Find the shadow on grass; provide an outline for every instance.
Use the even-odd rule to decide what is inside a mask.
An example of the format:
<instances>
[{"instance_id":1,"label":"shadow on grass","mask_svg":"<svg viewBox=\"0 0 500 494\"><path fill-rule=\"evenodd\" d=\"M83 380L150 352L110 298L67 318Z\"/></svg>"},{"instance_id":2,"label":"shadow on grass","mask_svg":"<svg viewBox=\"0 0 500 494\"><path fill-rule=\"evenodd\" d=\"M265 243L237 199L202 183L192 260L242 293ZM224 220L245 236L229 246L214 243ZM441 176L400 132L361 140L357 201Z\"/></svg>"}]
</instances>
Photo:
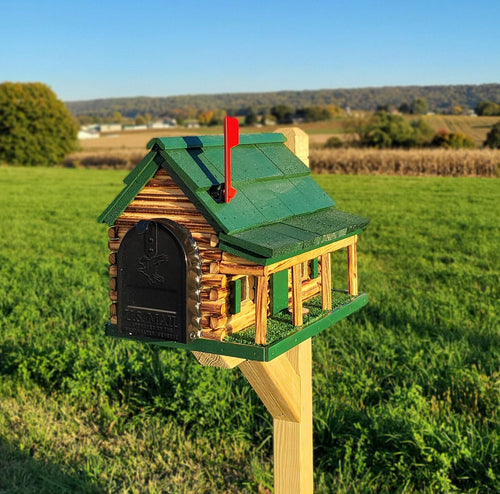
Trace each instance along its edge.
<instances>
[{"instance_id":1,"label":"shadow on grass","mask_svg":"<svg viewBox=\"0 0 500 494\"><path fill-rule=\"evenodd\" d=\"M24 451L14 447L0 437L0 494L71 494L100 494L106 491L96 484L83 473L65 473L59 465L34 458L34 451Z\"/></svg>"}]
</instances>

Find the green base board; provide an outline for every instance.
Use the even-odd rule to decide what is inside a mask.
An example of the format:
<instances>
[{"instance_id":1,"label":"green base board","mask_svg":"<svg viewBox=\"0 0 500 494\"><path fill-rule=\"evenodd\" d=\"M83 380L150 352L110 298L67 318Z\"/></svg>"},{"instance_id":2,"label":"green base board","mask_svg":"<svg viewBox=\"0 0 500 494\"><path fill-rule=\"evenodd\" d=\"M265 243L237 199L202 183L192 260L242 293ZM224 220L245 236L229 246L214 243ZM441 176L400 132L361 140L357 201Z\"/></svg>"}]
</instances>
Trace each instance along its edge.
<instances>
[{"instance_id":1,"label":"green base board","mask_svg":"<svg viewBox=\"0 0 500 494\"><path fill-rule=\"evenodd\" d=\"M186 350L203 352L258 361L270 361L306 340L318 334L325 329L355 312L368 303L368 294L362 293L342 306L336 308L310 324L302 326L295 332L276 342L266 345L245 344L241 343L211 340L211 339L200 338L188 344L184 344L168 341L161 341L131 337L130 338L118 333L116 326L109 323L106 326L106 334L115 337L136 340L171 348L180 348Z\"/></svg>"}]
</instances>

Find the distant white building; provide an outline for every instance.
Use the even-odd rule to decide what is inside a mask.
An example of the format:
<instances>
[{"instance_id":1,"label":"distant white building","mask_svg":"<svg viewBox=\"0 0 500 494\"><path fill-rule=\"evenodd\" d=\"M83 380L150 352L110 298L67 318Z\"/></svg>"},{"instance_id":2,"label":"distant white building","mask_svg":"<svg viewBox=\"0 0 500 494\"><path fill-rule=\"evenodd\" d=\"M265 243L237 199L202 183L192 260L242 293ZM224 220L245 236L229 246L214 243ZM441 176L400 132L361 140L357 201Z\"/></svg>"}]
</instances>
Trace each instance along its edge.
<instances>
[{"instance_id":1,"label":"distant white building","mask_svg":"<svg viewBox=\"0 0 500 494\"><path fill-rule=\"evenodd\" d=\"M110 124L100 124L98 129L102 132L118 132L122 130L122 125L118 123L114 123Z\"/></svg>"},{"instance_id":2,"label":"distant white building","mask_svg":"<svg viewBox=\"0 0 500 494\"><path fill-rule=\"evenodd\" d=\"M143 130L147 130L148 127L145 125L124 125L123 128L124 131L132 131Z\"/></svg>"},{"instance_id":3,"label":"distant white building","mask_svg":"<svg viewBox=\"0 0 500 494\"><path fill-rule=\"evenodd\" d=\"M85 139L98 138L100 137L100 133L98 131L90 129L82 129L80 130L79 130L77 135L78 139L82 140Z\"/></svg>"},{"instance_id":4,"label":"distant white building","mask_svg":"<svg viewBox=\"0 0 500 494\"><path fill-rule=\"evenodd\" d=\"M172 128L177 126L177 122L175 118L164 118L166 119L159 120L154 122L151 126L151 128L156 128L154 129L163 128Z\"/></svg>"}]
</instances>

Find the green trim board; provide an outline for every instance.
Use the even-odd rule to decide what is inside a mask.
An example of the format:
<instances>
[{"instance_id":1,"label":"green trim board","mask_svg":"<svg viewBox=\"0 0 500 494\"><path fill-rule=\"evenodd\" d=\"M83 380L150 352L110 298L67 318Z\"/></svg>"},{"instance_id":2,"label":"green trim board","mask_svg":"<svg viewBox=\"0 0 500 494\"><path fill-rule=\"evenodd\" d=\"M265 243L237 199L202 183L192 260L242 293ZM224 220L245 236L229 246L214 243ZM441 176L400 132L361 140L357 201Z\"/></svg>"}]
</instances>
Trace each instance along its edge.
<instances>
[{"instance_id":1,"label":"green trim board","mask_svg":"<svg viewBox=\"0 0 500 494\"><path fill-rule=\"evenodd\" d=\"M112 226L118 217L122 214L133 199L143 188L148 181L153 177L159 166L154 162L154 155L151 159L143 160L144 164L140 167L138 172L133 175L128 181L126 186L115 199L98 218L98 222L106 223L108 226Z\"/></svg>"},{"instance_id":2,"label":"green trim board","mask_svg":"<svg viewBox=\"0 0 500 494\"><path fill-rule=\"evenodd\" d=\"M131 339L170 348L178 348L191 351L198 351L258 361L270 361L306 340L318 334L341 320L357 311L368 303L368 294L362 293L351 301L329 312L323 317L306 326L300 327L296 332L273 344L263 346L226 342L200 338L189 344L184 344L166 341L154 341L136 338L129 338L117 334L115 326L108 323L106 327L106 335L126 339Z\"/></svg>"},{"instance_id":3,"label":"green trim board","mask_svg":"<svg viewBox=\"0 0 500 494\"><path fill-rule=\"evenodd\" d=\"M231 310L231 314L237 314L241 312L242 292L242 278L238 278L230 282L231 290L230 302Z\"/></svg>"},{"instance_id":4,"label":"green trim board","mask_svg":"<svg viewBox=\"0 0 500 494\"><path fill-rule=\"evenodd\" d=\"M311 279L315 279L319 277L319 259L317 258L313 258L310 263L311 275L310 274Z\"/></svg>"},{"instance_id":5,"label":"green trim board","mask_svg":"<svg viewBox=\"0 0 500 494\"><path fill-rule=\"evenodd\" d=\"M136 179L143 170L155 157L157 153L150 151L134 168L125 178L123 182L127 185Z\"/></svg>"},{"instance_id":6,"label":"green trim board","mask_svg":"<svg viewBox=\"0 0 500 494\"><path fill-rule=\"evenodd\" d=\"M270 280L270 306L271 314L274 315L287 308L288 308L288 269L286 269L272 274Z\"/></svg>"}]
</instances>

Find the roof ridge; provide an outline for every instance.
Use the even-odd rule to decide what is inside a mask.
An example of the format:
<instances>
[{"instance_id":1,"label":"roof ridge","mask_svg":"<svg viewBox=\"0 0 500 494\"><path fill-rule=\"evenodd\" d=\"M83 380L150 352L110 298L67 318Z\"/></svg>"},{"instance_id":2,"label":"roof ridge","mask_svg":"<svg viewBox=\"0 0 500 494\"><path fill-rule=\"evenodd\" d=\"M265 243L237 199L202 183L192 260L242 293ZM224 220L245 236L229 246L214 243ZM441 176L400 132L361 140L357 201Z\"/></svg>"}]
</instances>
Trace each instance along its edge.
<instances>
[{"instance_id":1,"label":"roof ridge","mask_svg":"<svg viewBox=\"0 0 500 494\"><path fill-rule=\"evenodd\" d=\"M211 147L222 147L224 144L224 137L221 135L207 135L203 136L164 137L153 138L147 145L147 149L153 149L156 145L158 149L164 150L187 149L191 149ZM254 134L241 134L240 139L239 146L280 143L286 142L286 137L280 133L258 133Z\"/></svg>"}]
</instances>

